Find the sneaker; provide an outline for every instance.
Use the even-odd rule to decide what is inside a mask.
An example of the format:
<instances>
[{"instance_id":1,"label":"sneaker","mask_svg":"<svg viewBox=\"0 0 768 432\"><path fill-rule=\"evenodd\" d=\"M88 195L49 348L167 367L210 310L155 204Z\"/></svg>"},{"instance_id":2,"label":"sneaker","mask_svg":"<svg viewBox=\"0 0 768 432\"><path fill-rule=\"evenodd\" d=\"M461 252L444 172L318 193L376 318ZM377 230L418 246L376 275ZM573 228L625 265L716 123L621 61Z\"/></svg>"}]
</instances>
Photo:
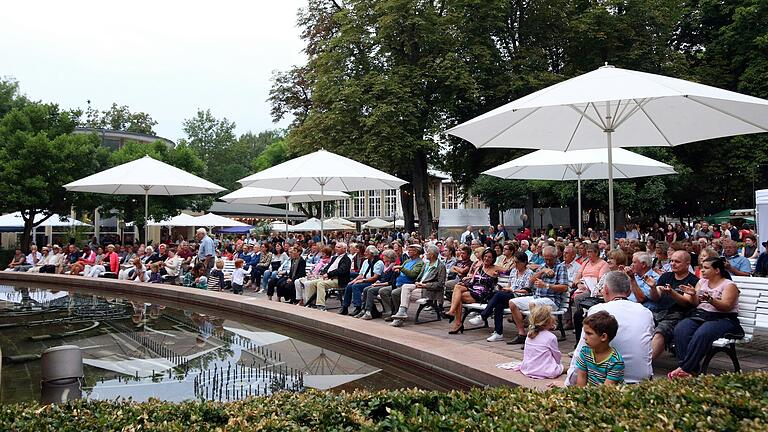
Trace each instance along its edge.
<instances>
[{"instance_id":1,"label":"sneaker","mask_svg":"<svg viewBox=\"0 0 768 432\"><path fill-rule=\"evenodd\" d=\"M346 307L342 307L342 308L339 312L340 315L348 315L348 308Z\"/></svg>"},{"instance_id":2,"label":"sneaker","mask_svg":"<svg viewBox=\"0 0 768 432\"><path fill-rule=\"evenodd\" d=\"M364 314L368 313L364 310L363 310L358 313L354 315L354 318L361 318Z\"/></svg>"},{"instance_id":3,"label":"sneaker","mask_svg":"<svg viewBox=\"0 0 768 432\"><path fill-rule=\"evenodd\" d=\"M373 318L370 312L364 312L364 313L360 318L360 319L365 320L372 320Z\"/></svg>"},{"instance_id":4,"label":"sneaker","mask_svg":"<svg viewBox=\"0 0 768 432\"><path fill-rule=\"evenodd\" d=\"M526 336L518 334L514 339L506 343L510 345L520 344L524 345L525 343Z\"/></svg>"},{"instance_id":5,"label":"sneaker","mask_svg":"<svg viewBox=\"0 0 768 432\"><path fill-rule=\"evenodd\" d=\"M387 316L383 317L383 319L385 322L389 322L393 321L393 320L392 316Z\"/></svg>"},{"instance_id":6,"label":"sneaker","mask_svg":"<svg viewBox=\"0 0 768 432\"><path fill-rule=\"evenodd\" d=\"M403 320L399 319L394 319L389 325L393 327L401 327L403 324Z\"/></svg>"},{"instance_id":7,"label":"sneaker","mask_svg":"<svg viewBox=\"0 0 768 432\"><path fill-rule=\"evenodd\" d=\"M493 342L502 341L503 339L503 335L497 334L495 331L494 333L486 339L489 342Z\"/></svg>"},{"instance_id":8,"label":"sneaker","mask_svg":"<svg viewBox=\"0 0 768 432\"><path fill-rule=\"evenodd\" d=\"M475 326L479 326L484 324L484 321L482 316L481 315L477 315L467 320L469 323Z\"/></svg>"},{"instance_id":9,"label":"sneaker","mask_svg":"<svg viewBox=\"0 0 768 432\"><path fill-rule=\"evenodd\" d=\"M392 318L397 319L403 320L407 318L407 311L405 311L401 309L396 314L392 315Z\"/></svg>"},{"instance_id":10,"label":"sneaker","mask_svg":"<svg viewBox=\"0 0 768 432\"><path fill-rule=\"evenodd\" d=\"M315 307L317 308L315 309L322 311L327 311L327 309L325 305L319 305Z\"/></svg>"}]
</instances>

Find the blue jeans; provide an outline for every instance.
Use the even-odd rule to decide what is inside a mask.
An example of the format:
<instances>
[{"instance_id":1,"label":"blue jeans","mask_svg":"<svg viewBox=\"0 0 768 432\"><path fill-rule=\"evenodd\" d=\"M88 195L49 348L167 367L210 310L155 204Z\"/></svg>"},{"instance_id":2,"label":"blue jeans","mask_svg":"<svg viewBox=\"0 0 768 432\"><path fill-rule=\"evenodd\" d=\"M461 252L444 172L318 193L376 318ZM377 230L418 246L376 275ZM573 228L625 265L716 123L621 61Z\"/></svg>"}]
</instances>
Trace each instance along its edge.
<instances>
[{"instance_id":1,"label":"blue jeans","mask_svg":"<svg viewBox=\"0 0 768 432\"><path fill-rule=\"evenodd\" d=\"M713 342L728 333L740 334L744 332L739 325L732 319L725 318L701 322L690 318L686 318L678 323L674 330L674 338L679 366L686 372L691 373L695 373L699 372L701 362L711 347Z\"/></svg>"},{"instance_id":2,"label":"blue jeans","mask_svg":"<svg viewBox=\"0 0 768 432\"><path fill-rule=\"evenodd\" d=\"M503 291L497 291L490 299L487 304L486 308L479 314L485 319L489 318L492 313L494 317L494 331L501 336L503 333L503 321L504 309L508 308L509 302L515 296L513 292Z\"/></svg>"},{"instance_id":3,"label":"blue jeans","mask_svg":"<svg viewBox=\"0 0 768 432\"><path fill-rule=\"evenodd\" d=\"M368 282L362 282L350 285L345 288L343 301L342 306L345 307L349 307L350 304L356 307L362 307L362 293L364 289L373 284Z\"/></svg>"},{"instance_id":4,"label":"blue jeans","mask_svg":"<svg viewBox=\"0 0 768 432\"><path fill-rule=\"evenodd\" d=\"M267 290L268 284L271 278L276 278L277 276L277 271L274 271L270 269L268 269L263 272L262 278L260 282L260 285L263 290Z\"/></svg>"}]
</instances>

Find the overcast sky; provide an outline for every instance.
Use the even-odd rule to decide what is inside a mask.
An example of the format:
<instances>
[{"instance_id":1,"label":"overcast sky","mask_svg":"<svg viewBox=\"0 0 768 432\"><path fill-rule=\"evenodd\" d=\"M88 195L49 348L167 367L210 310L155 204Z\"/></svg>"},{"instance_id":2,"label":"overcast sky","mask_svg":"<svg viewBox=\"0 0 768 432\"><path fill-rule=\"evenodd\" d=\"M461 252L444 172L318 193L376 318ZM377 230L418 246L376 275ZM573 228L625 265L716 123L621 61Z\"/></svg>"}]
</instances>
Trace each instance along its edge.
<instances>
[{"instance_id":1,"label":"overcast sky","mask_svg":"<svg viewBox=\"0 0 768 432\"><path fill-rule=\"evenodd\" d=\"M182 121L194 115L198 108L211 109L216 118L226 117L237 124L237 132L257 131L286 126L288 122L272 123L267 99L272 72L305 62L296 21L297 10L305 5L306 0L224 1L220 2L136 0L128 2L98 1L26 1L5 2L0 23L0 76L12 76L19 81L23 92L32 99L58 103L64 107L85 107L88 99L96 109L105 110L114 102L151 115L159 123L154 127L157 134L175 141L183 137Z\"/></svg>"}]
</instances>

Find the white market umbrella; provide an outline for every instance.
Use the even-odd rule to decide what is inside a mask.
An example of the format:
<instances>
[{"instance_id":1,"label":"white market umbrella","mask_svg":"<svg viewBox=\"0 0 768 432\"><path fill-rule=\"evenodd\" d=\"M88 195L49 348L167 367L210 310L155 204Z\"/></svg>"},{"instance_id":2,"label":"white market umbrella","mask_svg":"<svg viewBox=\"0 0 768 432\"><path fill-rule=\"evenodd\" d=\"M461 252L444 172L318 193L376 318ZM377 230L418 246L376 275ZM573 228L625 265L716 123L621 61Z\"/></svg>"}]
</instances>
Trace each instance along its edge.
<instances>
[{"instance_id":1,"label":"white market umbrella","mask_svg":"<svg viewBox=\"0 0 768 432\"><path fill-rule=\"evenodd\" d=\"M306 221L299 224L295 225L289 227L290 231L295 232L320 231L324 227L325 229L342 231L347 230L348 231L354 229L350 227L345 225L332 223L322 223L322 221L316 218L311 218Z\"/></svg>"},{"instance_id":2,"label":"white market umbrella","mask_svg":"<svg viewBox=\"0 0 768 432\"><path fill-rule=\"evenodd\" d=\"M371 228L376 229L391 228L393 225L393 223L382 219L380 218L376 218L369 221L362 225L363 228Z\"/></svg>"},{"instance_id":3,"label":"white market umbrella","mask_svg":"<svg viewBox=\"0 0 768 432\"><path fill-rule=\"evenodd\" d=\"M331 224L342 225L352 229L356 229L356 225L354 222L338 217L333 217L323 221L324 224Z\"/></svg>"},{"instance_id":4,"label":"white market umbrella","mask_svg":"<svg viewBox=\"0 0 768 432\"><path fill-rule=\"evenodd\" d=\"M194 217L195 226L216 227L244 227L250 225L212 213L208 213L200 216Z\"/></svg>"},{"instance_id":5,"label":"white market umbrella","mask_svg":"<svg viewBox=\"0 0 768 432\"><path fill-rule=\"evenodd\" d=\"M608 153L602 149L586 149L563 152L552 150L538 150L488 170L484 174L507 179L556 180L561 181L576 180L578 193L578 235L582 236L582 229L581 180L607 179L609 175L608 168ZM624 149L618 148L613 151L613 178L632 178L661 175L675 174L674 168L669 165Z\"/></svg>"},{"instance_id":6,"label":"white market umbrella","mask_svg":"<svg viewBox=\"0 0 768 432\"><path fill-rule=\"evenodd\" d=\"M149 220L147 225L152 226L177 227L183 227L196 226L198 225L196 217L188 214L182 213L169 219L164 220L160 221Z\"/></svg>"},{"instance_id":7,"label":"white market umbrella","mask_svg":"<svg viewBox=\"0 0 768 432\"><path fill-rule=\"evenodd\" d=\"M349 198L349 195L343 192L333 191L325 191L324 193L320 191L288 191L251 187L244 187L222 197L221 200L234 204L261 204L265 205L284 204L286 209L285 222L285 231L287 236L288 230L288 221L289 203L301 203L322 201L325 197L341 199Z\"/></svg>"},{"instance_id":8,"label":"white market umbrella","mask_svg":"<svg viewBox=\"0 0 768 432\"><path fill-rule=\"evenodd\" d=\"M239 180L242 185L291 191L300 191L315 190L319 185L322 197L325 190L334 191L352 191L386 189L397 189L407 182L396 177L353 160L324 150L320 150L313 153L298 157ZM321 220L324 218L324 197L321 201ZM320 230L323 237L323 225L322 220Z\"/></svg>"},{"instance_id":9,"label":"white market umbrella","mask_svg":"<svg viewBox=\"0 0 768 432\"><path fill-rule=\"evenodd\" d=\"M148 195L157 195L173 196L182 195L213 194L226 190L213 183L168 164L154 159L148 156L128 162L73 182L63 186L69 191L98 193L118 195L145 195L145 221L148 215ZM145 238L146 240L148 227L145 223Z\"/></svg>"},{"instance_id":10,"label":"white market umbrella","mask_svg":"<svg viewBox=\"0 0 768 432\"><path fill-rule=\"evenodd\" d=\"M684 80L607 66L548 87L516 100L450 129L447 133L465 139L479 148L494 147L547 149L564 151L593 148L607 148L608 165L612 165L612 147L673 146L707 139L768 131L768 101ZM614 243L613 170L609 169L609 223L611 248Z\"/></svg>"},{"instance_id":11,"label":"white market umbrella","mask_svg":"<svg viewBox=\"0 0 768 432\"><path fill-rule=\"evenodd\" d=\"M396 228L401 228L405 227L405 221L402 219L397 219L394 224Z\"/></svg>"},{"instance_id":12,"label":"white market umbrella","mask_svg":"<svg viewBox=\"0 0 768 432\"><path fill-rule=\"evenodd\" d=\"M55 214L40 224L39 222L46 216L42 214L36 214L34 221L34 223L39 223L38 227L61 227L84 226L93 226L73 218L65 217ZM16 212L0 216L0 227L7 228L15 228L24 229L24 221L21 212Z\"/></svg>"}]
</instances>

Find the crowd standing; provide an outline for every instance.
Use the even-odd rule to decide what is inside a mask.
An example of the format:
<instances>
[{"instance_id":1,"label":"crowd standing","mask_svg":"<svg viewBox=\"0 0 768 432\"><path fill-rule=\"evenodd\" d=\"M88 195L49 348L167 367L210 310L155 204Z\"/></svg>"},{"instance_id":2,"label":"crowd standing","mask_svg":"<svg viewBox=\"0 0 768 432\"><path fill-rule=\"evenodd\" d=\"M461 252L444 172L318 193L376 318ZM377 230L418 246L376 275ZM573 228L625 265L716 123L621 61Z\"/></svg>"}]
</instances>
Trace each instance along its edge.
<instances>
[{"instance_id":1,"label":"crowd standing","mask_svg":"<svg viewBox=\"0 0 768 432\"><path fill-rule=\"evenodd\" d=\"M643 228L630 224L611 251L606 232L589 229L581 239L573 229L552 226L534 233L524 227L511 234L503 225L479 229L469 226L457 237L438 238L435 232L427 238L403 231L330 232L324 239L316 232L300 234L214 238L201 227L193 239L167 241L157 245L129 244L99 245L96 238L80 248L75 244L32 246L27 253L17 249L5 271L55 273L154 283L173 283L198 289L264 293L268 299L327 311L328 296L336 296L341 304L338 313L364 320L381 319L396 328L408 324L413 302L424 298L437 307L445 305L450 334L463 333L465 320L476 326L493 319L493 332L486 340L524 346L524 360L515 369L532 378L558 378L563 372L552 312L563 310L565 330L574 329L577 339L565 385L609 385L638 382L653 376L652 361L673 345L679 367L668 374L671 379L696 375L711 343L722 336L743 333L737 317L739 293L732 276L768 276L768 255L760 249L754 231L748 226L737 227L728 223L712 226L703 220L687 228L679 224L658 225ZM486 308L470 317L462 317L467 303L479 303ZM504 318L514 325L513 337L504 337Z\"/></svg>"}]
</instances>

